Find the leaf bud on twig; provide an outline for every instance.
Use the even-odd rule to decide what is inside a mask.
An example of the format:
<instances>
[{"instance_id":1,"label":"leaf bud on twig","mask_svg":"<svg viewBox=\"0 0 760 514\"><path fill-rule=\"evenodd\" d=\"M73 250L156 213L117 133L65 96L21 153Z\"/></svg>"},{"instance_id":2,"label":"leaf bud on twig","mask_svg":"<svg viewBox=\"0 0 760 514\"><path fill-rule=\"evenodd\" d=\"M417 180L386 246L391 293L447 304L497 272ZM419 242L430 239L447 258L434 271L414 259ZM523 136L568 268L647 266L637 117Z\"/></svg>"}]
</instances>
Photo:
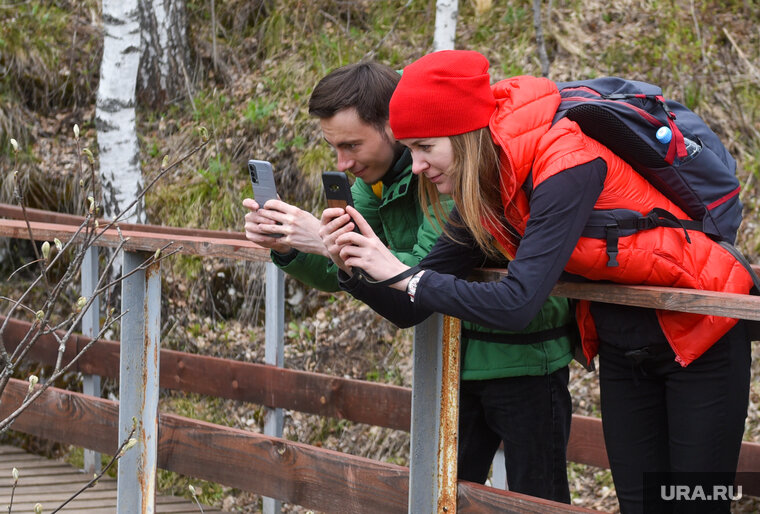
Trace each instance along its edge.
<instances>
[{"instance_id":1,"label":"leaf bud on twig","mask_svg":"<svg viewBox=\"0 0 760 514\"><path fill-rule=\"evenodd\" d=\"M57 250L60 251L62 250L62 243L58 238L54 238L54 244Z\"/></svg>"},{"instance_id":2,"label":"leaf bud on twig","mask_svg":"<svg viewBox=\"0 0 760 514\"><path fill-rule=\"evenodd\" d=\"M43 310L38 310L36 313L36 319L40 321L44 318L45 314Z\"/></svg>"},{"instance_id":3,"label":"leaf bud on twig","mask_svg":"<svg viewBox=\"0 0 760 514\"><path fill-rule=\"evenodd\" d=\"M161 169L164 169L168 167L169 162L169 158L168 154L163 157L161 165Z\"/></svg>"},{"instance_id":4,"label":"leaf bud on twig","mask_svg":"<svg viewBox=\"0 0 760 514\"><path fill-rule=\"evenodd\" d=\"M19 476L19 470L15 467L13 467L12 470L12 475L14 482L14 483L18 482Z\"/></svg>"},{"instance_id":5,"label":"leaf bud on twig","mask_svg":"<svg viewBox=\"0 0 760 514\"><path fill-rule=\"evenodd\" d=\"M31 393L36 385L38 383L39 379L36 375L32 374L33 375L30 375L28 379L29 385L28 391Z\"/></svg>"},{"instance_id":6,"label":"leaf bud on twig","mask_svg":"<svg viewBox=\"0 0 760 514\"><path fill-rule=\"evenodd\" d=\"M130 438L126 444L124 446L120 452L119 457L121 457L129 450L137 444L137 442L136 438Z\"/></svg>"},{"instance_id":7,"label":"leaf bud on twig","mask_svg":"<svg viewBox=\"0 0 760 514\"><path fill-rule=\"evenodd\" d=\"M45 260L48 260L50 253L51 244L47 241L44 241L42 245L41 247L42 255Z\"/></svg>"},{"instance_id":8,"label":"leaf bud on twig","mask_svg":"<svg viewBox=\"0 0 760 514\"><path fill-rule=\"evenodd\" d=\"M37 514L42 514L43 512L43 508L41 504L42 503L36 503L34 507L34 513Z\"/></svg>"},{"instance_id":9,"label":"leaf bud on twig","mask_svg":"<svg viewBox=\"0 0 760 514\"><path fill-rule=\"evenodd\" d=\"M198 130L199 130L201 138L204 143L208 141L209 140L209 136L208 131L205 126L200 126Z\"/></svg>"},{"instance_id":10,"label":"leaf bud on twig","mask_svg":"<svg viewBox=\"0 0 760 514\"><path fill-rule=\"evenodd\" d=\"M77 312L79 312L83 309L87 302L87 298L83 296L80 296L77 301L76 304Z\"/></svg>"},{"instance_id":11,"label":"leaf bud on twig","mask_svg":"<svg viewBox=\"0 0 760 514\"><path fill-rule=\"evenodd\" d=\"M82 152L87 158L90 164L94 164L94 157L92 153L89 149L90 148L84 148L82 151Z\"/></svg>"},{"instance_id":12,"label":"leaf bud on twig","mask_svg":"<svg viewBox=\"0 0 760 514\"><path fill-rule=\"evenodd\" d=\"M76 140L79 140L80 134L80 130L78 124L74 124L73 129L74 135Z\"/></svg>"},{"instance_id":13,"label":"leaf bud on twig","mask_svg":"<svg viewBox=\"0 0 760 514\"><path fill-rule=\"evenodd\" d=\"M14 138L10 138L10 143L15 153L18 153L19 149L17 140L14 139Z\"/></svg>"}]
</instances>

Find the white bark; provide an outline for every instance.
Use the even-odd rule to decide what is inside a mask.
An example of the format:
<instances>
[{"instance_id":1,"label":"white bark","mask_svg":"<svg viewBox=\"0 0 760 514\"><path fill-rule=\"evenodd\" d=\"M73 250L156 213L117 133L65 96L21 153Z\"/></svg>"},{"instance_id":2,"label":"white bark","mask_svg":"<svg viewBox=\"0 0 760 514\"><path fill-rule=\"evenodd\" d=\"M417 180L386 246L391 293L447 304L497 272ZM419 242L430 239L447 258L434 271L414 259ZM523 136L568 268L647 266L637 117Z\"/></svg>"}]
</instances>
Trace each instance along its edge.
<instances>
[{"instance_id":1,"label":"white bark","mask_svg":"<svg viewBox=\"0 0 760 514\"><path fill-rule=\"evenodd\" d=\"M436 5L436 15L433 51L454 49L455 43L456 29L458 10L458 0L437 0Z\"/></svg>"},{"instance_id":2,"label":"white bark","mask_svg":"<svg viewBox=\"0 0 760 514\"><path fill-rule=\"evenodd\" d=\"M189 58L186 29L185 0L138 0L141 14L142 40L142 54L138 79L138 96L140 104L149 106L155 109L161 109L165 104L181 95L189 78L187 74L186 64Z\"/></svg>"},{"instance_id":3,"label":"white bark","mask_svg":"<svg viewBox=\"0 0 760 514\"><path fill-rule=\"evenodd\" d=\"M140 55L140 30L138 4L137 0L102 0L104 42L96 109L96 124L98 136L100 174L103 188L103 203L106 216L112 218L131 204L137 197L142 187L142 181L135 115L135 91ZM132 222L143 222L145 217L141 201L122 219Z\"/></svg>"}]
</instances>

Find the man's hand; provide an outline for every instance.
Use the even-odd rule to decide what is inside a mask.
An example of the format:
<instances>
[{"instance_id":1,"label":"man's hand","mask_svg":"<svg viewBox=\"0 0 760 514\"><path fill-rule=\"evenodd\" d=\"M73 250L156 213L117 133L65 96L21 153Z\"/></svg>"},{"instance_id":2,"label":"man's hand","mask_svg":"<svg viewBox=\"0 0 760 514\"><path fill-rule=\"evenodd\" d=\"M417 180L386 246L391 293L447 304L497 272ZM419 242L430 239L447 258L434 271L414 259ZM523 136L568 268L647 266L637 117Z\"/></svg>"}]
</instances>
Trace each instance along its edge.
<instances>
[{"instance_id":1,"label":"man's hand","mask_svg":"<svg viewBox=\"0 0 760 514\"><path fill-rule=\"evenodd\" d=\"M243 205L250 210L245 216L245 231L247 239L259 245L281 253L287 253L291 248L303 252L329 256L319 235L320 221L314 216L308 212L279 200L269 200L264 207L258 205L255 200L249 198L243 201ZM281 237L273 237L279 233Z\"/></svg>"}]
</instances>

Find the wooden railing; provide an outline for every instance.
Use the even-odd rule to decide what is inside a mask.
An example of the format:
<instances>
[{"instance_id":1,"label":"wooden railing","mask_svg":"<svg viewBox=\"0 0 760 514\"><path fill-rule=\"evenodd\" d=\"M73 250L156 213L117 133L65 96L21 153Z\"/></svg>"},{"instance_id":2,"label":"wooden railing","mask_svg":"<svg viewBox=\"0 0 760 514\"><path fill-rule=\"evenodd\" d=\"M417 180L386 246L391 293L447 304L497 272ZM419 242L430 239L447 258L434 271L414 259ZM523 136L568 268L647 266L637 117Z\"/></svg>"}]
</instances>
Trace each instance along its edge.
<instances>
[{"instance_id":1,"label":"wooden railing","mask_svg":"<svg viewBox=\"0 0 760 514\"><path fill-rule=\"evenodd\" d=\"M260 434L160 413L158 417L157 465L161 468L326 512L410 512L409 469ZM400 430L410 430L412 389L166 350L160 350L159 386L163 387L338 418ZM16 421L12 428L49 439L111 454L119 443L119 403L52 388ZM565 296L704 313L730 313L750 320L760 320L760 298L640 286L633 287L589 284L559 284L553 293ZM153 252L169 243L182 244L184 253L237 259L268 260L268 253L235 234L121 224L122 236L130 237L125 250ZM456 491L456 510L464 512L584 512L588 510L460 481ZM573 416L568 460L608 468L599 419ZM120 369L120 342L98 340L79 360L75 369L83 373L118 378ZM33 231L36 240L65 239L80 218L32 211ZM0 401L0 420L24 398L28 383L14 380ZM742 446L739 471L760 471L760 445L745 442ZM56 358L58 343L50 336L38 343L28 357L49 365ZM13 218L0 220L0 237L29 238L25 222ZM10 320L3 336L6 347L19 340L29 326L18 320ZM89 340L81 335L70 340L64 358L67 362ZM0 216L18 218L18 209L0 205ZM760 484L744 484L744 494L760 494ZM101 245L114 247L117 235L104 234Z\"/></svg>"}]
</instances>

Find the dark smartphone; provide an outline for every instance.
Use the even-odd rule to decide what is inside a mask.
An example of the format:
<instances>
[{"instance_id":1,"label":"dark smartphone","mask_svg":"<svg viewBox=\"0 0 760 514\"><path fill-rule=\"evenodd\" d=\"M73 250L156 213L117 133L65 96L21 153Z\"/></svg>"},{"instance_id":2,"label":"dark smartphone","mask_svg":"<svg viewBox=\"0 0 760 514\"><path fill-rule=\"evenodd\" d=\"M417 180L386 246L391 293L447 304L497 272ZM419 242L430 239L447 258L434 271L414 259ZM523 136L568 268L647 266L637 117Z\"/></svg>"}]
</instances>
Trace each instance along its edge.
<instances>
[{"instance_id":1,"label":"dark smartphone","mask_svg":"<svg viewBox=\"0 0 760 514\"><path fill-rule=\"evenodd\" d=\"M248 160L248 168L253 190L254 198L261 208L270 199L277 199L277 193L271 164L267 161L257 160Z\"/></svg>"},{"instance_id":2,"label":"dark smartphone","mask_svg":"<svg viewBox=\"0 0 760 514\"><path fill-rule=\"evenodd\" d=\"M354 206L350 188L351 187L346 174L342 172L334 171L327 171L322 173L322 180L328 207L337 207L344 208L348 205ZM359 233L360 231L354 222L354 231Z\"/></svg>"},{"instance_id":3,"label":"dark smartphone","mask_svg":"<svg viewBox=\"0 0 760 514\"><path fill-rule=\"evenodd\" d=\"M346 174L342 172L334 171L327 171L322 173L322 180L328 207L339 207L344 208L348 205L354 206L350 188L351 187ZM353 273L359 275L360 279L365 279L370 276L360 268L355 267L351 269ZM353 232L361 233L355 222Z\"/></svg>"},{"instance_id":4,"label":"dark smartphone","mask_svg":"<svg viewBox=\"0 0 760 514\"><path fill-rule=\"evenodd\" d=\"M350 185L346 173L335 171L327 171L322 173L322 179L328 207L339 207L344 208L348 205L353 206L353 201L350 189Z\"/></svg>"},{"instance_id":5,"label":"dark smartphone","mask_svg":"<svg viewBox=\"0 0 760 514\"><path fill-rule=\"evenodd\" d=\"M267 161L257 160L248 160L248 169L252 185L254 197L260 208L263 208L265 203L270 199L278 199L271 163ZM271 237L282 237L282 234L271 234Z\"/></svg>"}]
</instances>

